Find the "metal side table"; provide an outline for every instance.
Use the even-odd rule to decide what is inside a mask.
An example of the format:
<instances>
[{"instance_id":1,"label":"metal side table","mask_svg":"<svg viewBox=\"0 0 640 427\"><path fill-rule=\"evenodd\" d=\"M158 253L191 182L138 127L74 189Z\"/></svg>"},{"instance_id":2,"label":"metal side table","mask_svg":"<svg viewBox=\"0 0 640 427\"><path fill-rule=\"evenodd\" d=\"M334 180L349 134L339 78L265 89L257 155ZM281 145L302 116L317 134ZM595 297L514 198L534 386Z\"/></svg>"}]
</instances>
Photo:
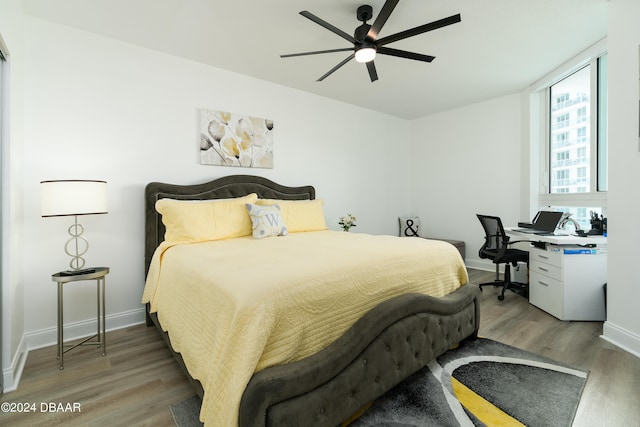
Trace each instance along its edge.
<instances>
[{"instance_id":1,"label":"metal side table","mask_svg":"<svg viewBox=\"0 0 640 427\"><path fill-rule=\"evenodd\" d=\"M105 277L109 272L109 267L96 267L94 268L70 272L60 272L52 275L52 280L57 283L58 289L58 326L57 357L60 363L59 370L64 369L63 354L81 345L96 345L102 347L102 356L106 356L106 321L105 298ZM69 345L67 349L64 349L65 346L63 336L63 285L70 282L83 281L96 280L97 288L97 334L89 337L77 344ZM96 341L90 341L94 339L95 337Z\"/></svg>"}]
</instances>

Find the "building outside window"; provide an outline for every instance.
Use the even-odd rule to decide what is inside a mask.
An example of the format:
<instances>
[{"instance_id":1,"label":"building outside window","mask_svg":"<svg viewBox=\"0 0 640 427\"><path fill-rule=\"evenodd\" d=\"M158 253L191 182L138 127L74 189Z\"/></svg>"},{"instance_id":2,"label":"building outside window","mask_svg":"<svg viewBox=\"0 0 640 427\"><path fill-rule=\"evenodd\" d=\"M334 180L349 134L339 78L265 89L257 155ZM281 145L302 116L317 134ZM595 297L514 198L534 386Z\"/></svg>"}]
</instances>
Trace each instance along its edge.
<instances>
[{"instance_id":1,"label":"building outside window","mask_svg":"<svg viewBox=\"0 0 640 427\"><path fill-rule=\"evenodd\" d=\"M584 155L580 157L576 156L574 162L559 162L551 164L550 173L551 178L550 187L550 193L573 193L578 192L578 186L589 186L588 177L577 173L578 169L582 170L585 175L590 165L589 147L590 143L588 128L582 124L590 118L588 112L590 108L590 67L587 66L559 82L551 86L551 97L550 122L557 124L551 127L550 148L550 158L557 158L567 152L567 148L576 153L580 150Z\"/></svg>"}]
</instances>

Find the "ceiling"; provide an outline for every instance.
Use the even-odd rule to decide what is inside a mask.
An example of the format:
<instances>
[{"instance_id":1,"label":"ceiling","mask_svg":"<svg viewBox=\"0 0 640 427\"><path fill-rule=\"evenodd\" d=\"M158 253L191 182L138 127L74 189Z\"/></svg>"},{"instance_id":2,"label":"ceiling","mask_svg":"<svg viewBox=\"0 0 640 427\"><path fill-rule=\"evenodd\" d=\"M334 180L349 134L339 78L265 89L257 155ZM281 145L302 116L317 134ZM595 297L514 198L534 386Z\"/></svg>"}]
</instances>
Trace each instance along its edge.
<instances>
[{"instance_id":1,"label":"ceiling","mask_svg":"<svg viewBox=\"0 0 640 427\"><path fill-rule=\"evenodd\" d=\"M401 0L380 33L381 37L459 13L463 22L386 45L390 47L436 56L431 64L379 54L375 61L379 80L371 83L365 65L351 61L322 82L315 81L351 53L343 52L282 59L281 54L349 47L349 42L298 14L302 10L306 10L350 34L360 24L355 13L358 6L369 3L373 8L374 21L385 0L28 0L24 0L25 10L30 15L235 72L399 117L410 119L520 91L572 57L607 35L607 0Z\"/></svg>"}]
</instances>

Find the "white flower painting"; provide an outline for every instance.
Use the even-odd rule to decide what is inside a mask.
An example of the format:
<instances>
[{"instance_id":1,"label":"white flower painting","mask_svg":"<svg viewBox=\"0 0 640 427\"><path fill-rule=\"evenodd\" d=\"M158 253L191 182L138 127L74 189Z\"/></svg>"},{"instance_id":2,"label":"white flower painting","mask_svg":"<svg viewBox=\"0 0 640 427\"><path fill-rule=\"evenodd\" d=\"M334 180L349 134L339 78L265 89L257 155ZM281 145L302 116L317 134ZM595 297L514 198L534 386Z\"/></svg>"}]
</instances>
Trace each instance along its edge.
<instances>
[{"instance_id":1,"label":"white flower painting","mask_svg":"<svg viewBox=\"0 0 640 427\"><path fill-rule=\"evenodd\" d=\"M204 109L200 109L201 122L200 145L201 164L256 168L273 168L273 130L274 126L272 120L239 115L227 112Z\"/></svg>"}]
</instances>

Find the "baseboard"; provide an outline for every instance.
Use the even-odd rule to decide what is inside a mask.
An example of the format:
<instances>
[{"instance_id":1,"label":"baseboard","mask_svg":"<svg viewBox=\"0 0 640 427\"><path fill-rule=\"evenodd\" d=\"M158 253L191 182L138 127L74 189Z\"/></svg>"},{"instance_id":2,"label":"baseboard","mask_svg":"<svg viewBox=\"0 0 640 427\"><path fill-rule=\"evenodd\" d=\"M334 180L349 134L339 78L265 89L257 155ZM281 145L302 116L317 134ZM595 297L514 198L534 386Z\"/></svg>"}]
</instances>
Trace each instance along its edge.
<instances>
[{"instance_id":1,"label":"baseboard","mask_svg":"<svg viewBox=\"0 0 640 427\"><path fill-rule=\"evenodd\" d=\"M123 328L142 323L145 321L145 308L138 309L106 316L106 330L109 331ZM37 331L25 333L27 347L29 351L57 344L57 326ZM64 341L68 341L86 337L96 334L97 330L96 328L97 324L95 318L72 323L68 323L64 325Z\"/></svg>"},{"instance_id":2,"label":"baseboard","mask_svg":"<svg viewBox=\"0 0 640 427\"><path fill-rule=\"evenodd\" d=\"M603 326L603 333L601 338L634 355L640 358L640 336L634 333L614 324L609 321L606 321Z\"/></svg>"},{"instance_id":3,"label":"baseboard","mask_svg":"<svg viewBox=\"0 0 640 427\"><path fill-rule=\"evenodd\" d=\"M18 346L16 353L15 353L10 367L2 371L3 379L3 388L2 392L5 393L11 392L16 390L26 362L28 354L25 342L25 337L23 336Z\"/></svg>"},{"instance_id":4,"label":"baseboard","mask_svg":"<svg viewBox=\"0 0 640 427\"><path fill-rule=\"evenodd\" d=\"M491 262L486 260L476 259L465 259L465 265L469 268L477 269L478 270L491 271L495 271L495 266L496 265Z\"/></svg>"},{"instance_id":5,"label":"baseboard","mask_svg":"<svg viewBox=\"0 0 640 427\"><path fill-rule=\"evenodd\" d=\"M58 344L57 343L57 327L52 327L37 331L29 332L23 335L21 342L14 356L12 364L10 368L3 370L3 382L4 392L11 392L17 389L27 358L29 351ZM145 308L138 309L106 316L106 328L107 332L145 323ZM74 340L90 336L96 334L96 318L64 325L64 337L65 341Z\"/></svg>"}]
</instances>

